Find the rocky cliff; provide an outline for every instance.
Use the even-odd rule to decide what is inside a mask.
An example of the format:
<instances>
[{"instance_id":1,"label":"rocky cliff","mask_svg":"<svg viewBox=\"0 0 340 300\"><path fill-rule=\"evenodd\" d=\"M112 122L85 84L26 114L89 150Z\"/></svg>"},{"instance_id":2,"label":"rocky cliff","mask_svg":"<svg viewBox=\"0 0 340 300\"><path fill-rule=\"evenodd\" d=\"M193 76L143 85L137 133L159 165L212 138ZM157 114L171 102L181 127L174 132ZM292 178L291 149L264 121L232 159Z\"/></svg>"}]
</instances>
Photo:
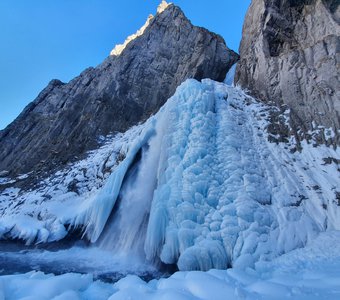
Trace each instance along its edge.
<instances>
[{"instance_id":1,"label":"rocky cliff","mask_svg":"<svg viewBox=\"0 0 340 300\"><path fill-rule=\"evenodd\" d=\"M33 171L43 173L50 170L55 166L59 167L81 156L87 151L98 146L99 137L118 132L122 132L144 120L157 111L175 91L178 85L188 78L202 79L209 78L219 81L224 79L227 71L238 59L238 55L227 48L223 38L203 28L193 26L178 7L163 2L155 17L150 16L145 25L122 45L118 45L104 62L96 68L89 68L67 84L57 80L52 80L33 102L29 104L13 123L0 133L0 171L8 170L12 176Z\"/></svg>"},{"instance_id":2,"label":"rocky cliff","mask_svg":"<svg viewBox=\"0 0 340 300\"><path fill-rule=\"evenodd\" d=\"M340 52L340 9L338 0L253 0L247 13L243 29L243 36L240 48L241 59L236 72L236 83L249 90L251 94L262 100L290 109L290 122L297 139L308 138L316 132L315 138L319 143L340 144L340 84L339 80ZM278 126L275 133L282 133L282 127Z\"/></svg>"}]
</instances>

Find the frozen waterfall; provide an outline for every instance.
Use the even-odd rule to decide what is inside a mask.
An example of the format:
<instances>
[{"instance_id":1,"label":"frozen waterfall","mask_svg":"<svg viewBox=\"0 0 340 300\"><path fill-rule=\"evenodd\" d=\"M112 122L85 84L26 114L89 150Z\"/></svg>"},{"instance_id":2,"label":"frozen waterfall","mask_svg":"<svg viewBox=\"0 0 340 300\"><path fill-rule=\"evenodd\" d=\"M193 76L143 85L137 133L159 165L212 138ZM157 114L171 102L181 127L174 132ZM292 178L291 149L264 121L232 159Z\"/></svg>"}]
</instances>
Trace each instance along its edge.
<instances>
[{"instance_id":1,"label":"frozen waterfall","mask_svg":"<svg viewBox=\"0 0 340 300\"><path fill-rule=\"evenodd\" d=\"M296 145L292 139L287 143L274 144L269 142L267 129L271 108L258 102L236 87L208 80L187 80L156 114L145 122L112 139L110 143L93 152L92 156L74 166L66 179L75 177L82 183L85 168L88 181L83 186L92 186L91 190L83 188L78 194L65 192L70 181L66 180L64 185L59 184L60 196L36 204L37 194L22 195L27 201L23 203L21 212L28 212L21 216L9 205L11 201L5 199L6 215L0 221L0 234L9 234L30 241L48 241L63 238L67 232L64 226L85 228L84 234L90 241L117 256L138 257L145 261L161 261L166 264L176 264L180 270L207 270L212 268L243 267L253 266L256 262L270 260L282 254L303 246L314 238L318 233L327 229L340 229L340 207L334 199L338 198L339 174L335 164L325 164L325 157L340 159L338 150L304 143L302 152L292 151ZM104 176L103 170L108 160L112 167L112 174ZM56 190L52 181L41 194L48 194ZM42 220L34 220L37 215L42 216Z\"/></svg>"},{"instance_id":2,"label":"frozen waterfall","mask_svg":"<svg viewBox=\"0 0 340 300\"><path fill-rule=\"evenodd\" d=\"M282 152L271 147L263 137L262 124L252 115L262 107L236 88L209 80L198 81L188 80L178 88L176 93L157 114L143 125L143 130L131 145L123 162L119 165L93 203L88 215L87 235L95 242L101 234L100 245L116 254L137 255L151 261L159 259L166 264L177 264L180 270L207 270L213 268L226 268L230 266L253 266L256 261L270 259L280 254L302 246L324 228L326 218L325 211L315 208L321 200L300 202L305 198L315 199L315 191L305 188L299 174L287 167L278 166ZM330 177L330 184L335 184Z\"/></svg>"},{"instance_id":3,"label":"frozen waterfall","mask_svg":"<svg viewBox=\"0 0 340 300\"><path fill-rule=\"evenodd\" d=\"M112 214L109 219L104 230L101 238L99 242L99 247L111 250L117 255L123 256L134 255L143 258L145 257L144 250L144 244L151 204L154 191L157 185L157 172L160 152L161 140L160 135L156 133L147 144L143 146L137 154L137 156L125 176L116 205L118 209L113 209Z\"/></svg>"}]
</instances>

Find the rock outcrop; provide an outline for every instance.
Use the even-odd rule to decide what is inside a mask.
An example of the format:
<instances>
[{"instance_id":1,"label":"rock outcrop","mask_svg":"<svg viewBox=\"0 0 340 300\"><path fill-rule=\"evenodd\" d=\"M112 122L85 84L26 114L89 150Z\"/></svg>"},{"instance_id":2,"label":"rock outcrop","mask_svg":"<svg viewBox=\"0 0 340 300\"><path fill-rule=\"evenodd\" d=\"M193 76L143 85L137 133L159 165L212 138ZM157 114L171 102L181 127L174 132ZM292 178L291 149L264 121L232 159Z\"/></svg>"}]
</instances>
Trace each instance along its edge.
<instances>
[{"instance_id":1,"label":"rock outcrop","mask_svg":"<svg viewBox=\"0 0 340 300\"><path fill-rule=\"evenodd\" d=\"M137 34L131 37L122 45L118 46L102 64L95 68L88 68L77 77L66 84L58 80L52 80L33 102L29 104L13 123L0 133L0 171L7 170L12 176L33 171L44 172L52 170L55 165L59 167L81 156L89 150L97 147L99 137L118 132L123 132L132 126L146 119L157 111L174 92L179 85L188 78L202 79L209 78L219 81L224 80L227 71L238 59L238 55L227 48L223 38L203 28L193 26L177 6L163 2L155 17L149 17L147 22Z\"/></svg>"},{"instance_id":2,"label":"rock outcrop","mask_svg":"<svg viewBox=\"0 0 340 300\"><path fill-rule=\"evenodd\" d=\"M309 138L311 133L317 131L316 142L340 145L340 83L339 79L340 61L340 9L338 0L253 0L247 14L243 29L243 36L240 48L240 54L241 58L236 73L235 82L250 91L254 96L267 102L272 102L282 107L284 105L290 109L290 122L298 140L302 138Z\"/></svg>"}]
</instances>

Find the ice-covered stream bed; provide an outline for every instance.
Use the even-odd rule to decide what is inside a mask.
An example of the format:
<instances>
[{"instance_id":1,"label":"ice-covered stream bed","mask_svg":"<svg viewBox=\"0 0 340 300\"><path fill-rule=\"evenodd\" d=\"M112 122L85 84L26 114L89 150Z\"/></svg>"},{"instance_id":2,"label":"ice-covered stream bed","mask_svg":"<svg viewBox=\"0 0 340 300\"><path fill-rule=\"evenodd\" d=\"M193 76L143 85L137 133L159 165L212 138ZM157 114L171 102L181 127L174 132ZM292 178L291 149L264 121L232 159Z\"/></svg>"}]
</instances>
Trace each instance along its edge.
<instances>
[{"instance_id":1,"label":"ice-covered stream bed","mask_svg":"<svg viewBox=\"0 0 340 300\"><path fill-rule=\"evenodd\" d=\"M117 281L128 274L134 274L147 281L152 279L170 276L169 270L144 262L140 258L132 256L121 256L115 255L111 252L94 246L87 246L80 243L77 245L60 249L60 247L50 247L47 249L28 247L18 244L1 242L0 245L0 275L8 275L33 271L38 271L59 275L72 272L84 274L92 274L93 278L112 283Z\"/></svg>"},{"instance_id":2,"label":"ice-covered stream bed","mask_svg":"<svg viewBox=\"0 0 340 300\"><path fill-rule=\"evenodd\" d=\"M92 273L86 274L69 273L60 275L46 274L39 272L32 272L21 274L0 276L0 299L13 300L23 299L56 300L74 300L78 299L99 300L107 299L112 300L130 299L137 300L143 299L158 300L218 300L241 299L285 300L289 299L304 300L340 300L340 231L331 231L322 234L304 248L295 250L269 262L257 264L256 268L219 270L182 272L177 272L170 277L145 281L134 275L128 275L112 285L96 279ZM71 254L77 260L93 268L94 262L103 261L97 266L107 270L110 266L110 260L104 263L105 257L100 257L104 253L95 251L84 253L79 249L75 248L68 253L62 252L57 255L52 255L46 252L40 255L40 260L53 259L56 264L63 262L65 257L69 259ZM38 258L37 254L31 255L26 258Z\"/></svg>"}]
</instances>

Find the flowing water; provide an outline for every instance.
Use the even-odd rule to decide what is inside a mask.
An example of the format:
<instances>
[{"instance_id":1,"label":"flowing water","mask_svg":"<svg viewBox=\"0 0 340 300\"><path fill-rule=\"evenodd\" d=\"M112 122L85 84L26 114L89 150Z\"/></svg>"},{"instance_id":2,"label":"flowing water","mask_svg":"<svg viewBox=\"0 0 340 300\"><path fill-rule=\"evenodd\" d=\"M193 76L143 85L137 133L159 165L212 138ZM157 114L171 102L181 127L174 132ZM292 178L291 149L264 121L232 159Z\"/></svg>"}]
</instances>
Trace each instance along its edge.
<instances>
[{"instance_id":1,"label":"flowing water","mask_svg":"<svg viewBox=\"0 0 340 300\"><path fill-rule=\"evenodd\" d=\"M152 198L153 190L155 185L154 178L150 177L149 171L145 167L145 163L142 162L146 160L147 153L147 149L142 149L141 160L134 164L130 169L124 181L117 203L117 208L113 211L100 240L98 244L100 248L112 251L115 255L124 256L133 255L142 259L144 256L144 242L150 208L150 202Z\"/></svg>"},{"instance_id":2,"label":"flowing water","mask_svg":"<svg viewBox=\"0 0 340 300\"><path fill-rule=\"evenodd\" d=\"M156 135L151 139L149 143L142 148L140 152L140 160L136 159L127 174L124 180L116 207L113 211L100 240L98 246L102 249L108 250L117 255L123 257L131 257L139 258L143 264L146 260L144 250L144 244L153 194L157 184L157 174L161 141Z\"/></svg>"},{"instance_id":3,"label":"flowing water","mask_svg":"<svg viewBox=\"0 0 340 300\"><path fill-rule=\"evenodd\" d=\"M81 244L75 245L69 248L62 249L58 246L48 249L42 249L30 247L18 244L2 242L0 245L0 275L4 275L34 271L41 271L45 273L52 273L56 275L72 272L86 274L93 274L94 279L98 279L109 282L115 282L129 274L135 274L146 280L168 276L166 272L160 271L152 265L143 263L138 259L132 256L123 258L123 257L114 256L111 252L95 247Z\"/></svg>"},{"instance_id":4,"label":"flowing water","mask_svg":"<svg viewBox=\"0 0 340 300\"><path fill-rule=\"evenodd\" d=\"M170 275L166 270L159 271L159 267L145 259L144 244L153 193L157 184L157 169L161 144L161 140L155 136L140 151L124 179L119 198L100 239L96 245L89 246L84 243L80 245L67 245L63 247L57 243L55 248L42 249L38 247L27 247L23 245L5 242L0 244L0 275L28 272L33 270L48 273L60 274L72 272L93 274L95 279L100 279L105 281L114 282L129 274L135 274L146 280Z\"/></svg>"}]
</instances>

